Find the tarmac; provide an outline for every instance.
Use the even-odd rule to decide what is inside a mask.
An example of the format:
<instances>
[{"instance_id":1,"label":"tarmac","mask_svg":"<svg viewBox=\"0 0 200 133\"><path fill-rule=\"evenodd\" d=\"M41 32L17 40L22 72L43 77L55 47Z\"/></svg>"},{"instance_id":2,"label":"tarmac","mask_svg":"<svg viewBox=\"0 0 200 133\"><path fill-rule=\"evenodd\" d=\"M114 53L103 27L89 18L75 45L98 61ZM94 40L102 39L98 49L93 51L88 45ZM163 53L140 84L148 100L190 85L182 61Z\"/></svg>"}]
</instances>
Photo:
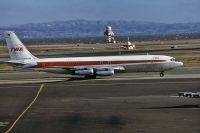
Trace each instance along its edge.
<instances>
[{"instance_id":1,"label":"tarmac","mask_svg":"<svg viewBox=\"0 0 200 133\"><path fill-rule=\"evenodd\" d=\"M113 77L101 78L93 80L85 80L81 78L54 77L45 77L39 76L40 78L31 79L31 77L16 78L17 76L21 77L23 74L16 75L12 78L12 73L6 75L11 75L9 79L4 78L0 80L0 132L27 133L68 133L66 132L75 133L83 132L88 133L117 132L146 133L174 133L181 132L200 133L200 98L195 98L177 97L177 92L186 91L195 92L200 91L200 74L177 74L173 75L169 74L162 78L157 75L141 75L127 74L117 75Z\"/></svg>"}]
</instances>

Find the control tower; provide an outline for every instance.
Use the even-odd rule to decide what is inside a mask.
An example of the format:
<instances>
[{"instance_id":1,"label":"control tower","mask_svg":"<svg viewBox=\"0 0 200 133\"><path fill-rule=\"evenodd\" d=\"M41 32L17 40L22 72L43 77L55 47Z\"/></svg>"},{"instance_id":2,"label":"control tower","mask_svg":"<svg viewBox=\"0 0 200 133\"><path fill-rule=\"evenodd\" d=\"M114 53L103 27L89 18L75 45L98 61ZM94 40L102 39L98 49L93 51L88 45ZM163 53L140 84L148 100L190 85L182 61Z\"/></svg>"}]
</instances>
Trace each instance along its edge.
<instances>
[{"instance_id":1,"label":"control tower","mask_svg":"<svg viewBox=\"0 0 200 133\"><path fill-rule=\"evenodd\" d=\"M115 45L116 42L114 38L114 32L112 31L112 27L111 26L107 26L105 31L104 34L105 38L108 44L109 43L114 43Z\"/></svg>"}]
</instances>

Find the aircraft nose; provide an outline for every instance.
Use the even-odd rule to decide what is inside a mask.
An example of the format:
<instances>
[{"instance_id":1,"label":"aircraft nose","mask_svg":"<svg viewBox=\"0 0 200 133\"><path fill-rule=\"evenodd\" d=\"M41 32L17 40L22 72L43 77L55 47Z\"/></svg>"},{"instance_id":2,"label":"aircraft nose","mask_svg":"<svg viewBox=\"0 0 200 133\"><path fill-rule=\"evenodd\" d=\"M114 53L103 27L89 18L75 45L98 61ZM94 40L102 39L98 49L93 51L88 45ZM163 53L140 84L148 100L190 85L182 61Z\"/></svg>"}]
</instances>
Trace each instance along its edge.
<instances>
[{"instance_id":1,"label":"aircraft nose","mask_svg":"<svg viewBox=\"0 0 200 133\"><path fill-rule=\"evenodd\" d=\"M183 66L183 62L179 62L179 65L182 66Z\"/></svg>"}]
</instances>

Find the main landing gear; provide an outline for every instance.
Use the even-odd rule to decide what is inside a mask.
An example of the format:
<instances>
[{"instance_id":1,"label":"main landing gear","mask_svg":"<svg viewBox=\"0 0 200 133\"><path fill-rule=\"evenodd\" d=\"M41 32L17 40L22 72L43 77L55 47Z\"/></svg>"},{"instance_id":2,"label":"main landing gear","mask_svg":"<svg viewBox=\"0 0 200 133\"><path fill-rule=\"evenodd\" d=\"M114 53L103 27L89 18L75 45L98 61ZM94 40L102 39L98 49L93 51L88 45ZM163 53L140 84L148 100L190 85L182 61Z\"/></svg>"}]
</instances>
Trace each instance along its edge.
<instances>
[{"instance_id":1,"label":"main landing gear","mask_svg":"<svg viewBox=\"0 0 200 133\"><path fill-rule=\"evenodd\" d=\"M160 72L160 77L164 77L164 72Z\"/></svg>"}]
</instances>

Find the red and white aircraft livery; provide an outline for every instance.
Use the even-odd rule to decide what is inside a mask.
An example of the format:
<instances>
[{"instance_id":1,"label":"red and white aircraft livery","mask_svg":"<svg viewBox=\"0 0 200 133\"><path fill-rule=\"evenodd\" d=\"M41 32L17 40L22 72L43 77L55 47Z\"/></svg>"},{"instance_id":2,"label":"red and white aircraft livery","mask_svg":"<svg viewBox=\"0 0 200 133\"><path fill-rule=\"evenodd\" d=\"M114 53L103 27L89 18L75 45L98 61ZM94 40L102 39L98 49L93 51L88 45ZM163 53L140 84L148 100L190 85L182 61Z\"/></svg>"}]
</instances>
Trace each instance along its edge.
<instances>
[{"instance_id":1,"label":"red and white aircraft livery","mask_svg":"<svg viewBox=\"0 0 200 133\"><path fill-rule=\"evenodd\" d=\"M19 64L23 65L23 68L30 68L35 70L49 72L66 74L69 73L73 75L83 75L88 78L94 78L97 76L110 76L115 74L113 73L120 71L143 72L160 72L160 77L164 76L164 71L172 69L183 66L183 63L175 60L175 58L169 56L159 55L141 55L119 56L106 56L84 57L77 57L55 58L44 58L40 59L32 55L18 38L14 32L10 31L6 31L4 34L9 51L10 57L9 63Z\"/></svg>"}]
</instances>

